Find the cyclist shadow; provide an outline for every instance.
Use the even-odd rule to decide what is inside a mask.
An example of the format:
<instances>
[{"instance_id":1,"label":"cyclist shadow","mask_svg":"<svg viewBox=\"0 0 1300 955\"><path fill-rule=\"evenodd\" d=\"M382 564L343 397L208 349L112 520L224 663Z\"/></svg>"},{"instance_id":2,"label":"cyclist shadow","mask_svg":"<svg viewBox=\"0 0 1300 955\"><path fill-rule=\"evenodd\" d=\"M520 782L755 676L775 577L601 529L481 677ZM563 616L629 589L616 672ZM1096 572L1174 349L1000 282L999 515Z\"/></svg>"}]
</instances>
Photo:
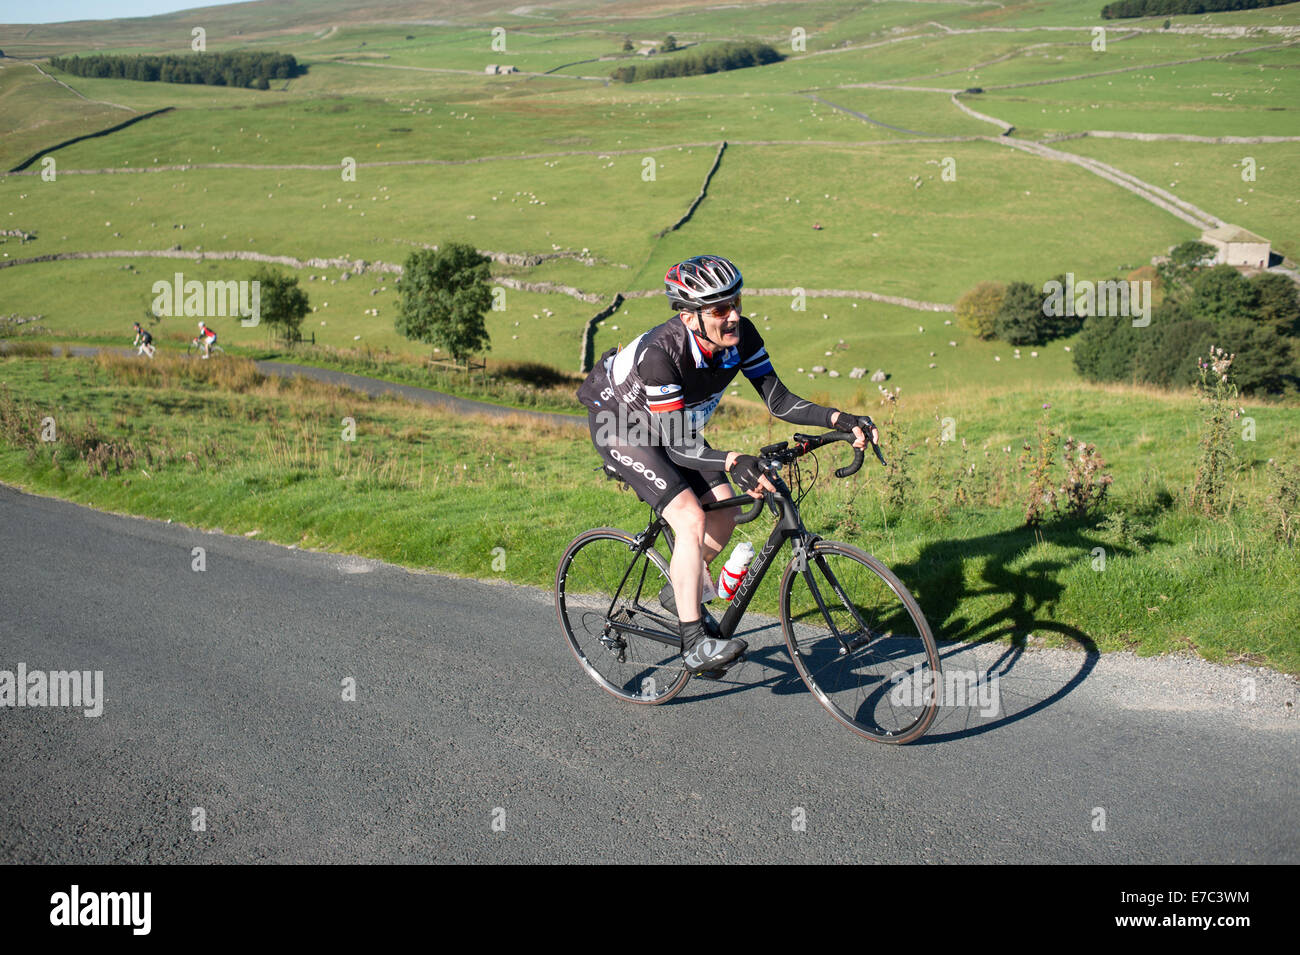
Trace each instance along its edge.
<instances>
[{"instance_id":1,"label":"cyclist shadow","mask_svg":"<svg viewBox=\"0 0 1300 955\"><path fill-rule=\"evenodd\" d=\"M1095 549L1102 545L1086 520L1067 519L1050 525L1040 538L1053 544L1053 556L1025 562L1025 555L1040 541L1034 530L1023 526L991 534L927 543L914 561L891 564L891 569L914 592L938 641L943 670L937 716L927 735L912 745L932 745L992 732L1033 716L1060 701L1088 678L1101 656L1093 639L1079 629L1051 618L1066 588L1057 580L1059 573L1080 560L1091 561L1093 569L1104 573L1104 559L1131 553L1131 549L1107 544L1100 564ZM722 696L763 687L778 695L807 692L786 652L779 622L767 621L736 635L764 642L747 654L747 660L712 691L696 696ZM1048 633L1063 650L1073 644L1082 654L1057 653L1027 658L1026 651ZM1001 603L979 616L958 613L974 597ZM761 680L746 679L745 666L760 665L764 672ZM982 560L977 582L968 582L968 568Z\"/></svg>"}]
</instances>

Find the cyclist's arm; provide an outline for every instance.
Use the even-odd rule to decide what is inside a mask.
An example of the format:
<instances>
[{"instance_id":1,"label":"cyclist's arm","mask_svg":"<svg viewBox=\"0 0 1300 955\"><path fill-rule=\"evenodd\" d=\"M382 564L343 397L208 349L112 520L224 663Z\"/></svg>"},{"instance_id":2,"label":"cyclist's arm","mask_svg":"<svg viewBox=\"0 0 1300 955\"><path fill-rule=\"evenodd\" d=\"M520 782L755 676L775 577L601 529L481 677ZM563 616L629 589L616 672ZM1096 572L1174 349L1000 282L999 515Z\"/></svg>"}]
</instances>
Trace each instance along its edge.
<instances>
[{"instance_id":1,"label":"cyclist's arm","mask_svg":"<svg viewBox=\"0 0 1300 955\"><path fill-rule=\"evenodd\" d=\"M817 405L790 392L778 378L760 338L757 350L742 360L742 372L751 382L762 398L770 413L781 420L796 424L829 428L833 427L832 419L838 414L838 409Z\"/></svg>"}]
</instances>

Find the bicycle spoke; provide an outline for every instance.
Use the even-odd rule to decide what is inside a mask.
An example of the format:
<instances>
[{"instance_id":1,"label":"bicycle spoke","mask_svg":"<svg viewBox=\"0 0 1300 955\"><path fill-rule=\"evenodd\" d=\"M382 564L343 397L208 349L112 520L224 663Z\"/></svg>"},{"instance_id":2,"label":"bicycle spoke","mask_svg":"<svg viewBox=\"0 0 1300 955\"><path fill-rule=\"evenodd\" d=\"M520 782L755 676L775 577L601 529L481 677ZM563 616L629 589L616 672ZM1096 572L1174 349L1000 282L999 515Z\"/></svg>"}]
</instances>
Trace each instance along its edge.
<instances>
[{"instance_id":1,"label":"bicycle spoke","mask_svg":"<svg viewBox=\"0 0 1300 955\"><path fill-rule=\"evenodd\" d=\"M783 589L783 626L797 669L821 702L836 718L864 736L886 742L906 741L921 734L933 718L935 703L929 685L938 668L937 650L916 604L889 572L855 549L822 541L810 567L787 578L788 589ZM836 594L829 604L824 597Z\"/></svg>"},{"instance_id":2,"label":"bicycle spoke","mask_svg":"<svg viewBox=\"0 0 1300 955\"><path fill-rule=\"evenodd\" d=\"M689 678L680 657L674 622L642 603L642 596L657 598L660 589L668 580L666 561L653 550L637 554L629 546L631 538L613 530L588 532L571 545L557 572L556 606L571 648L589 675L608 692L624 700L642 703L661 703L676 694ZM631 627L661 635L660 641L635 631Z\"/></svg>"}]
</instances>

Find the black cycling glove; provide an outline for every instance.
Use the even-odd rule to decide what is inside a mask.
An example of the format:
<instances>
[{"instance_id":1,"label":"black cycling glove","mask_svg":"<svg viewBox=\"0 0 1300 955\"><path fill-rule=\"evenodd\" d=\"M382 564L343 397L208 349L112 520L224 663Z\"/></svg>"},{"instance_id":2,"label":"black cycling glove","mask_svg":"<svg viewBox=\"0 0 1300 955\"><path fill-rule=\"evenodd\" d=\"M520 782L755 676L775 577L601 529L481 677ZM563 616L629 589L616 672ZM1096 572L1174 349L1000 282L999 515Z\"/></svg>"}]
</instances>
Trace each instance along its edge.
<instances>
[{"instance_id":1,"label":"black cycling glove","mask_svg":"<svg viewBox=\"0 0 1300 955\"><path fill-rule=\"evenodd\" d=\"M852 433L854 426L861 428L869 444L878 444L879 438L878 428L869 416L860 416L841 412L834 426L835 430Z\"/></svg>"},{"instance_id":2,"label":"black cycling glove","mask_svg":"<svg viewBox=\"0 0 1300 955\"><path fill-rule=\"evenodd\" d=\"M757 457L750 455L738 455L730 473L740 491L746 492L759 487L759 479L762 474Z\"/></svg>"}]
</instances>

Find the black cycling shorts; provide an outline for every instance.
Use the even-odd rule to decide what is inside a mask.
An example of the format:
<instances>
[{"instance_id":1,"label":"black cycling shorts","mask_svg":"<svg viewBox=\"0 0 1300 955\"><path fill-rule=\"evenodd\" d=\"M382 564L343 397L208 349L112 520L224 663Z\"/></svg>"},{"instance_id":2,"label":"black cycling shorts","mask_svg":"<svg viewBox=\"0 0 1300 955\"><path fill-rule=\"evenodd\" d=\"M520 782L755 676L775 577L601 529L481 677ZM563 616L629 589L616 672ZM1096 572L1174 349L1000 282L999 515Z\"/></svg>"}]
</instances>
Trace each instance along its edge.
<instances>
[{"instance_id":1,"label":"black cycling shorts","mask_svg":"<svg viewBox=\"0 0 1300 955\"><path fill-rule=\"evenodd\" d=\"M630 485L642 501L650 505L658 515L682 490L690 488L699 500L713 488L730 484L723 470L704 471L675 465L662 447L633 445L618 443L607 446L597 440L597 416L595 411L589 411L589 429L593 443L603 460L617 472L618 476Z\"/></svg>"}]
</instances>

